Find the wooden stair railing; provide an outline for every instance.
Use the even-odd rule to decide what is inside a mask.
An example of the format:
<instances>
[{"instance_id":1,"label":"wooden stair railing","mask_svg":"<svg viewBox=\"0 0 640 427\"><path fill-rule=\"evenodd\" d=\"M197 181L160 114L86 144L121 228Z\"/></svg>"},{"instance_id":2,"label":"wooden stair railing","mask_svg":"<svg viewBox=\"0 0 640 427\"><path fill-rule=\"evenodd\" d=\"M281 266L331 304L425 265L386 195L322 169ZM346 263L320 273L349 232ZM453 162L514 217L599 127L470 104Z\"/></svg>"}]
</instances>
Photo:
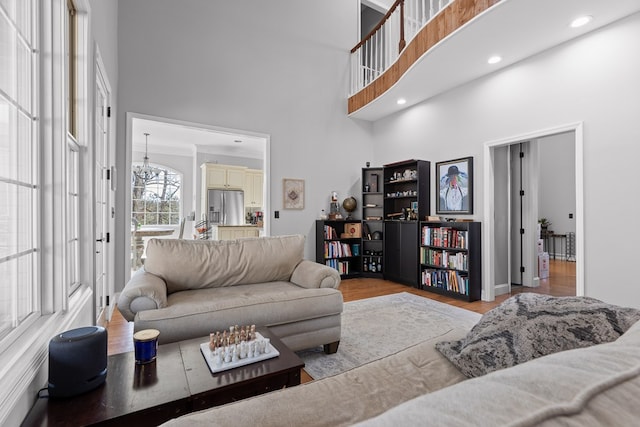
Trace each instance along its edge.
<instances>
[{"instance_id":1,"label":"wooden stair railing","mask_svg":"<svg viewBox=\"0 0 640 427\"><path fill-rule=\"evenodd\" d=\"M407 70L431 48L475 17L501 1L499 0L396 0L385 16L381 20L351 51L351 84L348 102L348 114L353 113L373 101L397 83ZM409 34L405 34L405 24L410 26ZM398 51L390 47L397 41Z\"/></svg>"}]
</instances>

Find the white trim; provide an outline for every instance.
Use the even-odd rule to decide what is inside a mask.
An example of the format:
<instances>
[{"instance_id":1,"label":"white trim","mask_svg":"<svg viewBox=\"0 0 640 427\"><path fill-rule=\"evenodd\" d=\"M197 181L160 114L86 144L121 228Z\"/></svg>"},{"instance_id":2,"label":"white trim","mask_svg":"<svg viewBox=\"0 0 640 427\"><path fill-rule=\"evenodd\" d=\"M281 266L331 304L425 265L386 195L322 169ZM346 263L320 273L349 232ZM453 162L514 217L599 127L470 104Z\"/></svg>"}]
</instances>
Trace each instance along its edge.
<instances>
[{"instance_id":1,"label":"white trim","mask_svg":"<svg viewBox=\"0 0 640 427\"><path fill-rule=\"evenodd\" d=\"M583 127L583 122L576 122L536 131L484 143L483 152L486 165L484 169L484 231L483 254L484 252L483 268L484 272L483 283L482 299L486 301L493 301L495 297L495 274L493 262L495 250L493 240L488 236L493 236L494 222L494 215L493 202L494 198L493 149L502 146L533 139L566 132L575 132L575 162L576 224L576 295L581 296L585 294L584 272L584 206Z\"/></svg>"},{"instance_id":2,"label":"white trim","mask_svg":"<svg viewBox=\"0 0 640 427\"><path fill-rule=\"evenodd\" d=\"M106 70L97 42L94 46L95 70L94 74L93 101L95 101L98 83L103 85L105 90L106 103L112 110L110 117L107 118L107 122L105 128L107 132L106 145L107 143L106 152L105 167L110 169L115 163L115 143L114 139L115 131L113 127L115 115L112 105L112 91ZM105 316L105 320L110 321L116 305L115 292L115 239L112 237L106 247L107 254L105 262L104 269L107 273L107 281L106 285L107 291L105 297L109 298L109 304L105 305L106 311ZM107 208L104 213L107 217L107 231L111 236L115 237L115 216L109 213L115 211L115 203L116 197L115 190L113 185L109 185L106 192L106 198ZM95 161L91 161L92 171L91 176L95 179L95 171L92 170L95 166ZM101 313L94 313L94 320L99 317ZM111 175L111 184L115 181L116 177ZM95 213L94 211L93 220L95 231ZM97 301L94 301L94 307L97 307ZM94 290L94 296L99 295ZM93 122L94 130L95 133L95 122ZM92 240L95 246L95 239ZM95 206L95 201L91 206Z\"/></svg>"}]
</instances>

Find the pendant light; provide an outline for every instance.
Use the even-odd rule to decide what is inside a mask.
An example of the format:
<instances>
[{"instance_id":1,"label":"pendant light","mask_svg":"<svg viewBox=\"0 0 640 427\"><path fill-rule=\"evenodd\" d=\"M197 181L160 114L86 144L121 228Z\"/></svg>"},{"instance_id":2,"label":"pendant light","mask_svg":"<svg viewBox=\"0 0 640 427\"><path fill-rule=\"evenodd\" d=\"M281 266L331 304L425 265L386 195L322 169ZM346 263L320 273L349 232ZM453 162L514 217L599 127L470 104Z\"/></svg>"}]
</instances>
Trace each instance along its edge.
<instances>
[{"instance_id":1,"label":"pendant light","mask_svg":"<svg viewBox=\"0 0 640 427\"><path fill-rule=\"evenodd\" d=\"M150 166L149 162L148 151L148 139L149 133L144 133L145 137L145 154L143 158L142 166L138 165L136 168L138 174L142 176L145 180L150 178L154 174L156 173L156 169Z\"/></svg>"}]
</instances>

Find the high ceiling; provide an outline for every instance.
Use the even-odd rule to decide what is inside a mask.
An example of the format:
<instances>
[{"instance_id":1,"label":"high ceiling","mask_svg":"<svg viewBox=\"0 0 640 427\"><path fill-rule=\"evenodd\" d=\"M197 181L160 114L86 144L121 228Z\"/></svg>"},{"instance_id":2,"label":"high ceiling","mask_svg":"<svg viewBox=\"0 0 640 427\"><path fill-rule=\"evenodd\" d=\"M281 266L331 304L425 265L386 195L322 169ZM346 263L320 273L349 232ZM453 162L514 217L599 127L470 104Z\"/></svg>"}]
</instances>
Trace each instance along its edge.
<instances>
[{"instance_id":1,"label":"high ceiling","mask_svg":"<svg viewBox=\"0 0 640 427\"><path fill-rule=\"evenodd\" d=\"M630 15L640 11L640 0L504 0L476 18L426 53L391 89L368 105L353 113L350 117L372 121L382 118L473 80L489 74ZM221 155L263 159L266 141L264 137L250 133L236 132L136 118L132 125L133 150L144 151L145 143L144 132L149 133L148 143L150 152L191 156L196 152ZM595 19L587 26L576 29L568 27L571 21L580 15L591 15ZM361 0L363 4L383 12L392 4L392 0ZM499 64L487 65L487 57L498 54L504 59ZM401 107L395 102L402 97L408 101Z\"/></svg>"},{"instance_id":2,"label":"high ceiling","mask_svg":"<svg viewBox=\"0 0 640 427\"><path fill-rule=\"evenodd\" d=\"M607 25L615 21L640 11L640 0L503 0L455 32L423 55L396 85L368 105L350 115L354 118L374 121L426 100L434 96L511 65L517 62ZM568 25L576 18L583 15L591 15L594 19L584 27L572 28ZM488 65L487 59L495 54L502 57L500 64ZM397 105L397 98L405 98L407 102L401 106Z\"/></svg>"}]
</instances>

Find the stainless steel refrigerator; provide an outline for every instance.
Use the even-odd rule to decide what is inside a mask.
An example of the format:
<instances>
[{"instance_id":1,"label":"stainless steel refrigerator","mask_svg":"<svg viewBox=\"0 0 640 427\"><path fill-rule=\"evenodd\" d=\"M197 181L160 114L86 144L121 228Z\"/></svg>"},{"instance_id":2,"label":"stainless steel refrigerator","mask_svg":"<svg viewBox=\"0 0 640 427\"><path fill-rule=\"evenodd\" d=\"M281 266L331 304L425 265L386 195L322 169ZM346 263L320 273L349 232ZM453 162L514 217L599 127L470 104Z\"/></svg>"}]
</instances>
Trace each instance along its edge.
<instances>
[{"instance_id":1,"label":"stainless steel refrigerator","mask_svg":"<svg viewBox=\"0 0 640 427\"><path fill-rule=\"evenodd\" d=\"M212 189L208 191L208 207L207 211L210 224L225 225L245 225L244 199L244 192L241 190L222 190Z\"/></svg>"}]
</instances>

